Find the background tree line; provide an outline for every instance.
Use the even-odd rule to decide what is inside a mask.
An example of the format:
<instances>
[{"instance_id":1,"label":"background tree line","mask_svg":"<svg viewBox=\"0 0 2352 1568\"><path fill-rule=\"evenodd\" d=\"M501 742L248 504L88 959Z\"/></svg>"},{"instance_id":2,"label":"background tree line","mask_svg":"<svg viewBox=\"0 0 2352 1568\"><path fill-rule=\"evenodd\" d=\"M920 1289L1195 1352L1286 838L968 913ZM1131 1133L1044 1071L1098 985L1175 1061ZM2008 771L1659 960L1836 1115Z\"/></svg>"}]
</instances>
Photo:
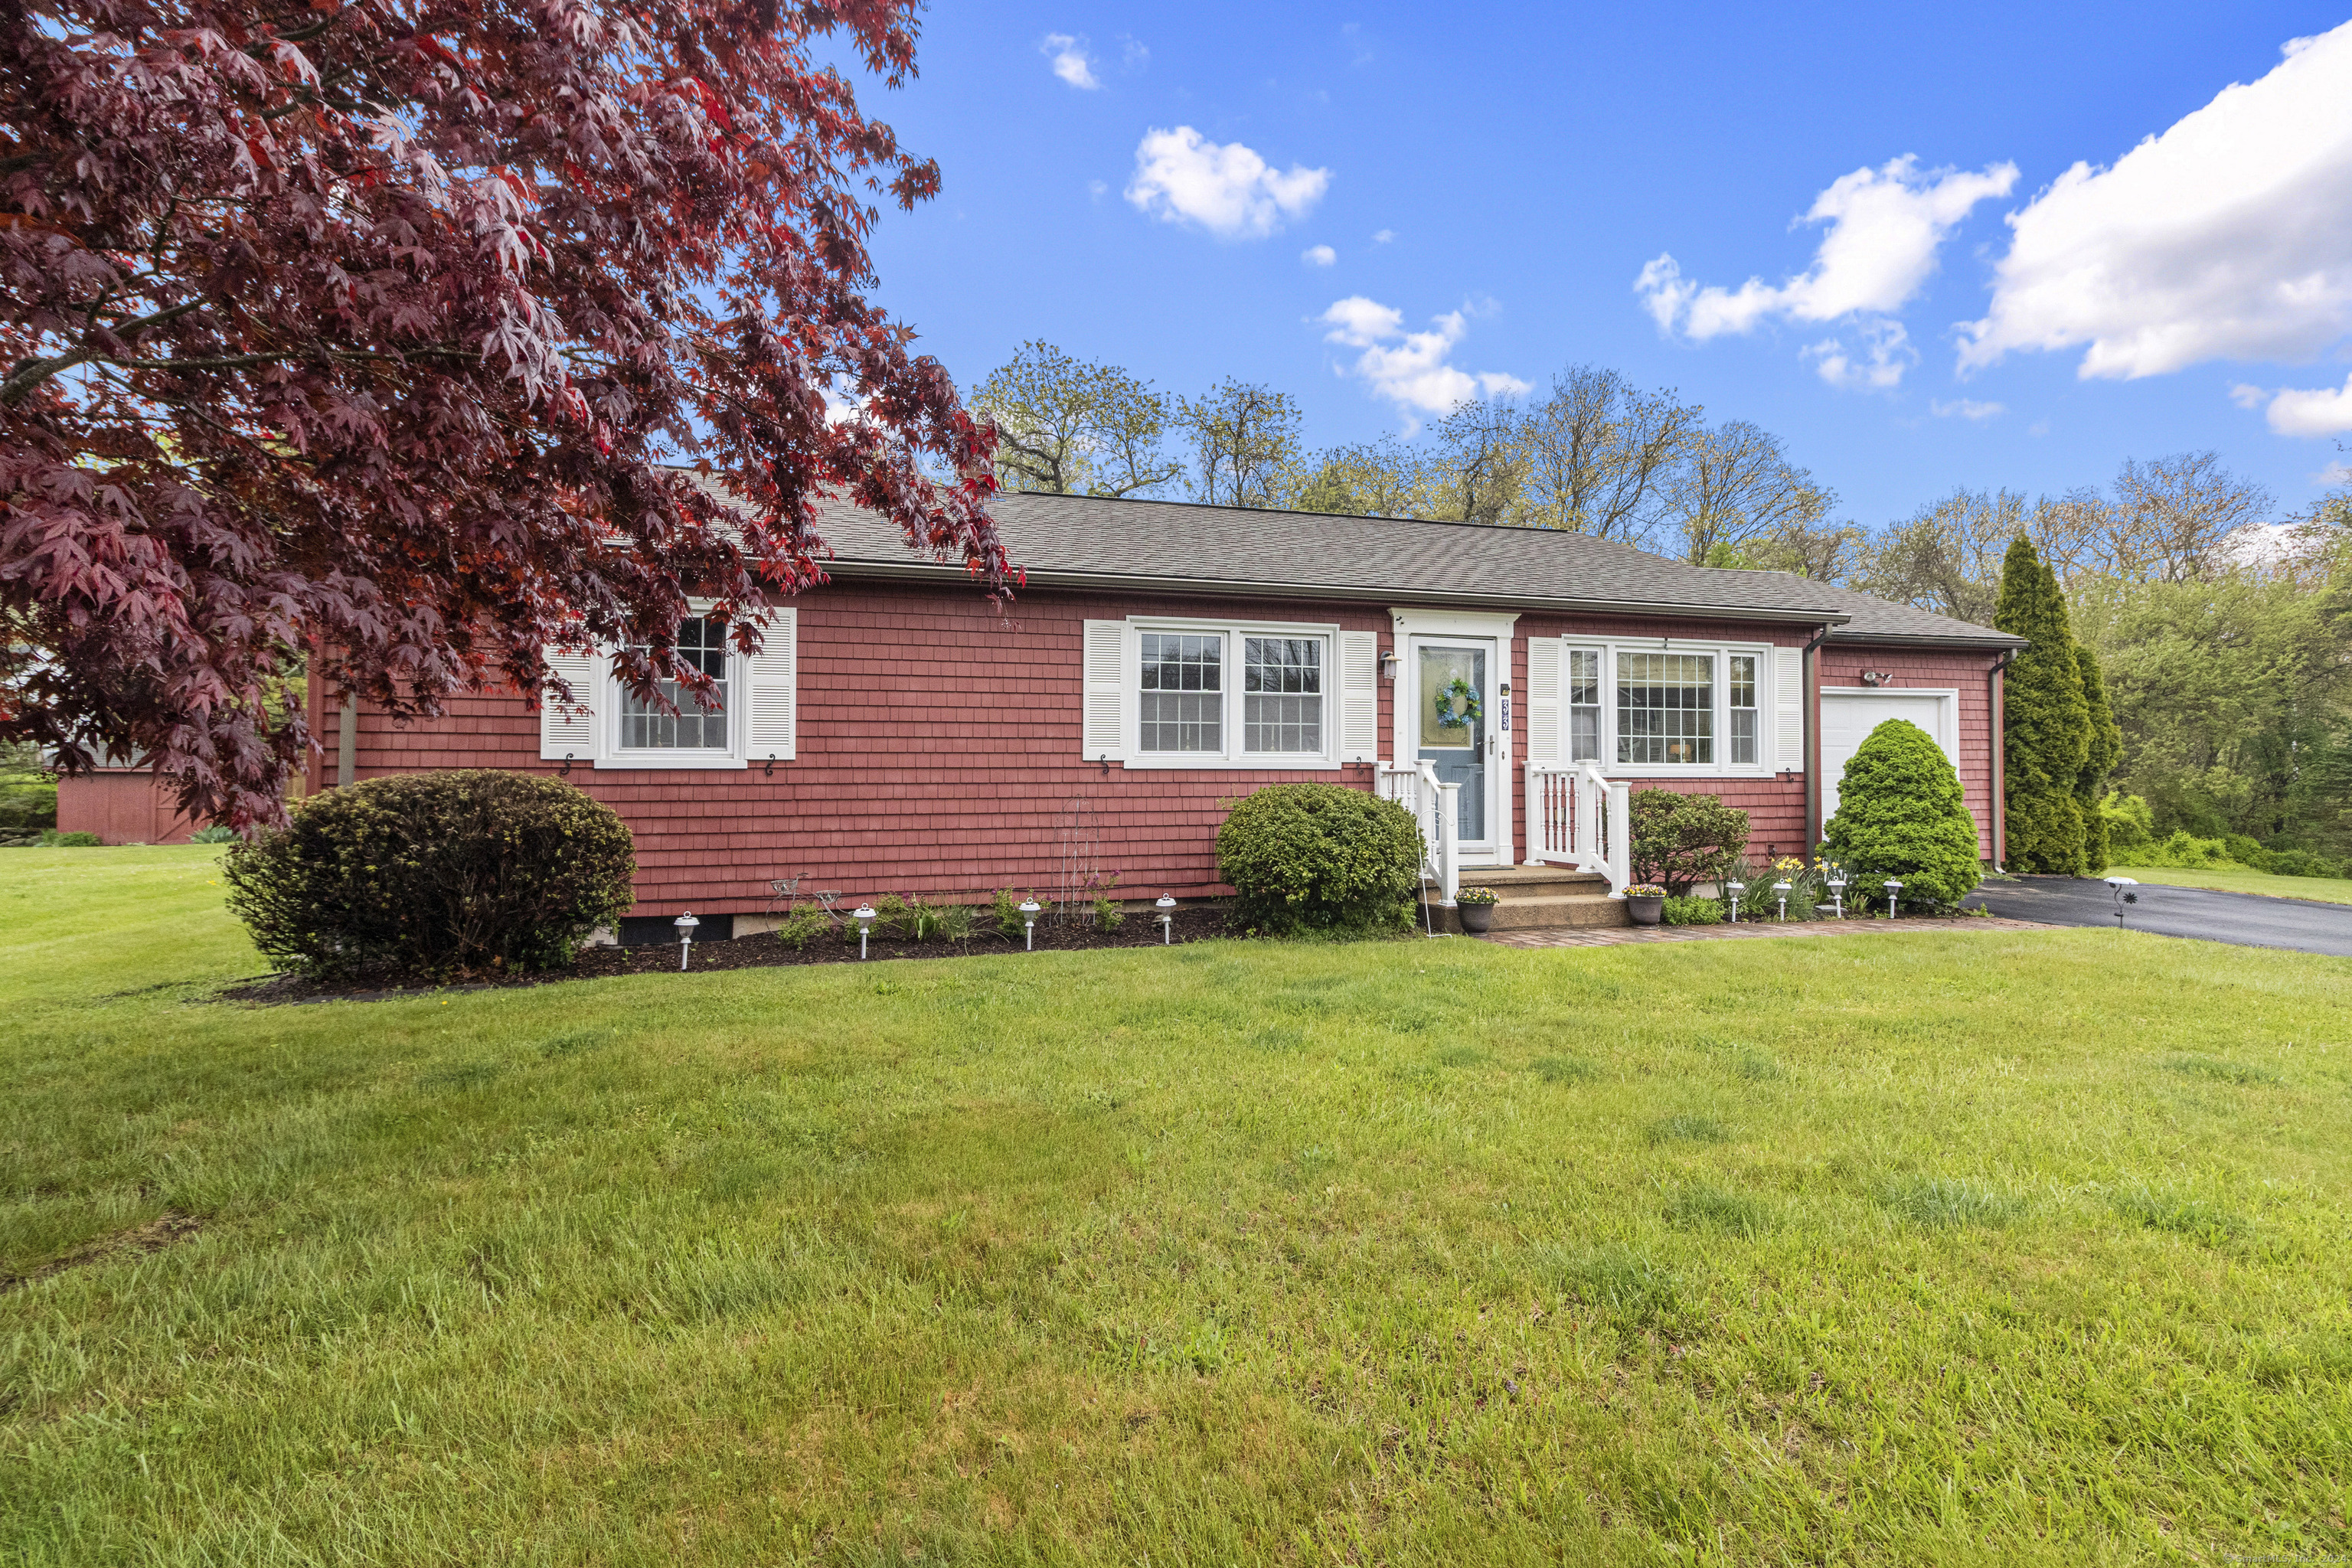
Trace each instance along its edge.
<instances>
[{"instance_id":1,"label":"background tree line","mask_svg":"<svg viewBox=\"0 0 2352 1568\"><path fill-rule=\"evenodd\" d=\"M1776 436L1743 419L1709 423L1703 408L1591 365L1566 368L1537 394L1466 400L1412 442L1396 438L1310 449L1297 402L1272 386L1229 380L1196 397L1165 395L1127 373L1034 342L982 383L971 403L999 426L999 477L1008 489L1120 496L1176 495L1226 505L1575 530L1700 564L1786 571L1984 625L1994 623L2011 544L2023 538L2057 592L2056 608L2111 710L2121 752L2086 739L2093 767L2156 832L2251 838L2266 848L2352 858L2352 485L2294 514L2206 451L2125 463L2111 483L2050 496L1962 488L1874 531L1837 516L1838 497L1792 459ZM2100 824L2088 775L2076 779L2094 847Z\"/></svg>"}]
</instances>

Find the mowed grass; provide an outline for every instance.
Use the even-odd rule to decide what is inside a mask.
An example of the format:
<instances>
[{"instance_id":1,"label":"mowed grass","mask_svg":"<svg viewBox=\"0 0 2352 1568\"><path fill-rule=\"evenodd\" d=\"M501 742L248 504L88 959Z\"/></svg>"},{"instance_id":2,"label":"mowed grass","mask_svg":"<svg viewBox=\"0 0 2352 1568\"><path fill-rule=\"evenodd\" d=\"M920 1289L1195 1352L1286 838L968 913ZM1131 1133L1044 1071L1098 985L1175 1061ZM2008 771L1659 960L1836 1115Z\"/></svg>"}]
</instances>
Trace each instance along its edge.
<instances>
[{"instance_id":1,"label":"mowed grass","mask_svg":"<svg viewBox=\"0 0 2352 1568\"><path fill-rule=\"evenodd\" d=\"M1954 931L1523 952L1456 940L1346 946L1245 944L624 979L531 990L258 1010L205 999L257 963L225 915L207 850L0 851L0 1070L5 1070L0 1310L0 1559L23 1563L2105 1563L2341 1554L2352 1466L2351 963L2107 931Z\"/></svg>"},{"instance_id":2,"label":"mowed grass","mask_svg":"<svg viewBox=\"0 0 2352 1568\"><path fill-rule=\"evenodd\" d=\"M2352 879L2274 875L2244 868L2219 870L2116 867L2101 875L2128 876L2141 882L2163 886L2206 889L2336 903L2352 903Z\"/></svg>"}]
</instances>

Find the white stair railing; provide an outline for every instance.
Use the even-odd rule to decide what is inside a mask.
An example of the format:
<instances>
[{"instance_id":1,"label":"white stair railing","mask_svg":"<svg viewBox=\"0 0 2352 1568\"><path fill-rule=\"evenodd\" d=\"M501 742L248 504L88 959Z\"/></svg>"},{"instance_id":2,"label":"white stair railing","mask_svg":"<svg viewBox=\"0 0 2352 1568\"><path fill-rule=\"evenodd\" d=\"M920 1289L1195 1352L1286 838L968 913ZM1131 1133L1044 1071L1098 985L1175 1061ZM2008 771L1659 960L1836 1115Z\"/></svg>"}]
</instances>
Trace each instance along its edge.
<instances>
[{"instance_id":1,"label":"white stair railing","mask_svg":"<svg viewBox=\"0 0 2352 1568\"><path fill-rule=\"evenodd\" d=\"M1405 807L1420 829L1423 847L1422 876L1437 886L1440 905L1453 907L1459 884L1458 784L1438 782L1433 763L1421 761L1408 763L1375 763L1375 793Z\"/></svg>"},{"instance_id":2,"label":"white stair railing","mask_svg":"<svg viewBox=\"0 0 2352 1568\"><path fill-rule=\"evenodd\" d=\"M1630 879L1630 847L1627 830L1630 785L1606 778L1596 764L1549 765L1530 763L1527 767L1529 821L1529 864L1562 864L1607 876L1612 896L1620 894Z\"/></svg>"}]
</instances>

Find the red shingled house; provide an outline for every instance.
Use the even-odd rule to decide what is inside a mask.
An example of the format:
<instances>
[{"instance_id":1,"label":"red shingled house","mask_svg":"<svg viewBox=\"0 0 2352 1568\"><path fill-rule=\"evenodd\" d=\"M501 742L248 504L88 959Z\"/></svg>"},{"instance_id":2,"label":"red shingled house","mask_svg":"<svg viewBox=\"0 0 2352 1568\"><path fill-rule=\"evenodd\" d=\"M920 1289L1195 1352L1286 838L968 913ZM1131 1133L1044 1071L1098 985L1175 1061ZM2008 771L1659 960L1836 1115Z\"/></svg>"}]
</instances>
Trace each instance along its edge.
<instances>
[{"instance_id":1,"label":"red shingled house","mask_svg":"<svg viewBox=\"0 0 2352 1568\"><path fill-rule=\"evenodd\" d=\"M716 624L689 622L679 641L724 688L723 710L664 716L627 695L593 655L560 662L588 707L568 711L511 695L460 700L442 720L403 725L313 689L312 722L329 748L312 787L397 772L465 765L558 773L619 811L636 835L639 902L631 923L649 937L689 907L719 938L772 924L772 880L800 874L856 898L893 891L949 900L1056 885L1075 819L1125 895L1196 898L1219 892L1213 838L1231 800L1271 782L1318 781L1392 794L1430 820L1454 800L1454 853L1466 880L1521 883L1506 899L1539 922L1546 897L1605 895L1623 879L1598 806L1625 786L1710 791L1751 815L1754 848L1800 854L1817 840L1845 759L1874 724L1895 716L1920 723L1954 759L1988 858L2000 858L1999 672L2020 638L1785 574L1696 568L1579 533L1059 496L1006 495L994 513L1026 586L1001 615L955 564L911 556L895 527L846 506L824 516L832 582L777 613L757 659L731 652Z\"/></svg>"}]
</instances>

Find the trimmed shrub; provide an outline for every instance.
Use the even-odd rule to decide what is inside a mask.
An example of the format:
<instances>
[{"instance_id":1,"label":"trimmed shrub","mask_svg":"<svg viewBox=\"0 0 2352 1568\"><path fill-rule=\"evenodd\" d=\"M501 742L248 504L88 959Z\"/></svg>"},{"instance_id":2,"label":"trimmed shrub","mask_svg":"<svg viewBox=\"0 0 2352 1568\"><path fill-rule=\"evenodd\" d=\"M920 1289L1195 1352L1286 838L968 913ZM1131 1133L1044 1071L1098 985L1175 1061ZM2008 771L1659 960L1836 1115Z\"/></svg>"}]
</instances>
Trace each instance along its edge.
<instances>
[{"instance_id":1,"label":"trimmed shrub","mask_svg":"<svg viewBox=\"0 0 2352 1568\"><path fill-rule=\"evenodd\" d=\"M60 833L53 830L44 830L40 837L41 847L100 847L103 843L102 837L95 832L80 831Z\"/></svg>"},{"instance_id":2,"label":"trimmed shrub","mask_svg":"<svg viewBox=\"0 0 2352 1568\"><path fill-rule=\"evenodd\" d=\"M1358 931L1409 926L1414 896L1420 885L1421 838L1412 816L1401 805L1361 792L1328 784L1297 784L1261 788L1235 806L1216 836L1220 875L1240 893L1234 915L1246 926L1280 934L1303 930Z\"/></svg>"},{"instance_id":3,"label":"trimmed shrub","mask_svg":"<svg viewBox=\"0 0 2352 1568\"><path fill-rule=\"evenodd\" d=\"M1825 826L1825 843L1831 858L1852 868L1856 888L1875 893L1890 875L1900 879L1906 900L1952 908L1981 880L1976 825L1963 804L1962 788L1948 757L1927 732L1906 720L1888 720L1875 728L1848 761L1840 785L1839 808Z\"/></svg>"},{"instance_id":4,"label":"trimmed shrub","mask_svg":"<svg viewBox=\"0 0 2352 1568\"><path fill-rule=\"evenodd\" d=\"M1686 897L1699 881L1721 881L1748 842L1749 823L1746 813L1725 805L1718 796L1654 788L1633 792L1629 798L1630 868L1634 882L1662 884L1672 897Z\"/></svg>"},{"instance_id":5,"label":"trimmed shrub","mask_svg":"<svg viewBox=\"0 0 2352 1568\"><path fill-rule=\"evenodd\" d=\"M520 972L568 966L582 938L630 908L635 866L630 833L614 812L560 780L488 770L460 770L377 778L324 792L297 805L290 826L231 847L222 861L231 910L247 923L259 950L278 966L329 975L383 970L437 976L473 972Z\"/></svg>"},{"instance_id":6,"label":"trimmed shrub","mask_svg":"<svg viewBox=\"0 0 2352 1568\"><path fill-rule=\"evenodd\" d=\"M1721 901L1713 898L1667 896L1662 903L1662 920L1664 924L1674 926L1719 924L1725 921L1725 908Z\"/></svg>"}]
</instances>

